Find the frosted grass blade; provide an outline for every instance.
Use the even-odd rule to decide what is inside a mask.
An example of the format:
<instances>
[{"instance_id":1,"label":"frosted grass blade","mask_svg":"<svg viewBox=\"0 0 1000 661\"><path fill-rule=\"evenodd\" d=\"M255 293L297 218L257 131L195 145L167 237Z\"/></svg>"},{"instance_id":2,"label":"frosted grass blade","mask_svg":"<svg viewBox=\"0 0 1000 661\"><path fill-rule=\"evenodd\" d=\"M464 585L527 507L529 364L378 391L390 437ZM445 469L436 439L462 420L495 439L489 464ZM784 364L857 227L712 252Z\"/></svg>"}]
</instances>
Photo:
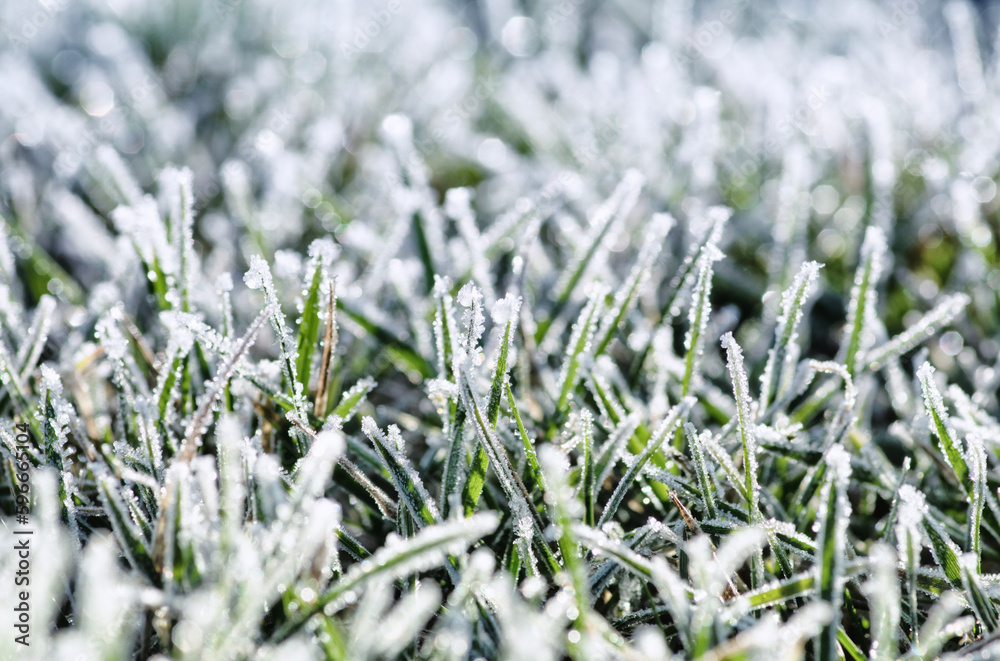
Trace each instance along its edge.
<instances>
[{"instance_id":1,"label":"frosted grass blade","mask_svg":"<svg viewBox=\"0 0 1000 661\"><path fill-rule=\"evenodd\" d=\"M435 524L441 518L436 506L424 487L420 477L402 451L402 439L396 425L390 425L387 438L371 417L366 416L362 422L363 433L370 439L389 473L401 501L410 513L419 528Z\"/></svg>"},{"instance_id":2,"label":"frosted grass blade","mask_svg":"<svg viewBox=\"0 0 1000 661\"><path fill-rule=\"evenodd\" d=\"M24 342L20 347L14 361L18 367L20 380L25 381L35 368L41 355L49 335L53 312L56 308L56 300L52 296L44 295L40 298L34 314L33 319Z\"/></svg>"},{"instance_id":3,"label":"frosted grass blade","mask_svg":"<svg viewBox=\"0 0 1000 661\"><path fill-rule=\"evenodd\" d=\"M156 576L152 552L149 542L143 535L130 516L119 491L119 485L109 473L98 470L95 475L99 495L110 520L114 532L120 543L120 547L128 560L130 565L143 572L150 577Z\"/></svg>"},{"instance_id":4,"label":"frosted grass blade","mask_svg":"<svg viewBox=\"0 0 1000 661\"><path fill-rule=\"evenodd\" d=\"M588 300L575 324L566 350L559 382L559 393L556 406L558 411L563 412L567 410L571 397L580 376L579 372L585 355L589 355L593 336L596 330L599 317L599 311L602 306L606 291L602 285L595 285L589 295Z\"/></svg>"},{"instance_id":5,"label":"frosted grass blade","mask_svg":"<svg viewBox=\"0 0 1000 661\"><path fill-rule=\"evenodd\" d=\"M196 411L185 428L184 440L178 454L181 460L188 462L193 458L200 444L201 438L205 432L208 424L208 418L217 400L223 393L226 385L234 375L240 363L255 341L262 326L275 311L269 305L258 316L241 339L233 348L225 363L221 366L213 380L209 383Z\"/></svg>"},{"instance_id":6,"label":"frosted grass blade","mask_svg":"<svg viewBox=\"0 0 1000 661\"><path fill-rule=\"evenodd\" d=\"M589 592L584 561L578 545L575 526L582 512L581 504L573 498L572 490L566 478L569 468L566 455L551 444L541 447L539 459L550 489L547 494L551 501L554 515L555 536L561 552L563 567L569 576L578 611L571 626L579 630L584 622L583 616L590 610Z\"/></svg>"},{"instance_id":7,"label":"frosted grass blade","mask_svg":"<svg viewBox=\"0 0 1000 661\"><path fill-rule=\"evenodd\" d=\"M981 571L982 543L981 534L983 519L983 514L987 493L987 474L988 470L986 450L982 439L973 433L967 436L967 449L966 458L970 473L971 488L967 526L966 549L975 559L974 569L977 574Z\"/></svg>"},{"instance_id":8,"label":"frosted grass blade","mask_svg":"<svg viewBox=\"0 0 1000 661\"><path fill-rule=\"evenodd\" d=\"M193 176L189 168L177 169L170 167L161 172L159 182L160 188L167 201L168 215L168 227L170 234L170 240L176 253L176 291L172 303L176 309L185 312L191 312L191 292L194 277L197 272L194 253Z\"/></svg>"},{"instance_id":9,"label":"frosted grass blade","mask_svg":"<svg viewBox=\"0 0 1000 661\"><path fill-rule=\"evenodd\" d=\"M667 235L676 222L670 214L655 214L651 222L651 227L642 240L641 248L635 264L630 273L616 293L612 306L605 315L602 324L594 350L595 357L603 354L635 304L639 292L649 275L660 253Z\"/></svg>"},{"instance_id":10,"label":"frosted grass blade","mask_svg":"<svg viewBox=\"0 0 1000 661\"><path fill-rule=\"evenodd\" d=\"M962 293L948 296L907 329L884 344L867 351L863 357L863 362L873 371L881 368L887 360L901 356L910 351L924 341L934 335L942 328L950 324L962 314L970 302L969 296Z\"/></svg>"},{"instance_id":11,"label":"frosted grass blade","mask_svg":"<svg viewBox=\"0 0 1000 661\"><path fill-rule=\"evenodd\" d=\"M869 551L872 567L872 573L863 588L870 605L869 611L872 615L872 633L871 656L872 661L894 661L898 654L896 635L899 625L901 599L896 568L897 564L895 551L889 545L877 544Z\"/></svg>"},{"instance_id":12,"label":"frosted grass blade","mask_svg":"<svg viewBox=\"0 0 1000 661\"><path fill-rule=\"evenodd\" d=\"M462 401L481 445L487 453L503 490L509 501L513 510L530 516L535 527L533 538L537 549L546 560L546 567L553 573L560 571L559 565L544 539L545 526L543 526L536 510L531 504L531 497L524 485L513 470L505 450L493 427L486 421L478 393L473 387L468 365L460 372L459 389Z\"/></svg>"},{"instance_id":13,"label":"frosted grass blade","mask_svg":"<svg viewBox=\"0 0 1000 661\"><path fill-rule=\"evenodd\" d=\"M297 349L293 346L286 327L285 317L277 297L270 269L266 261L257 254L250 257L250 267L244 277L245 284L252 290L262 290L266 306L271 309L270 320L278 345L282 370L295 411L304 420L307 416L305 401L305 390L296 377Z\"/></svg>"},{"instance_id":14,"label":"frosted grass blade","mask_svg":"<svg viewBox=\"0 0 1000 661\"><path fill-rule=\"evenodd\" d=\"M870 334L868 330L875 318L877 297L876 291L886 259L887 247L885 236L881 229L870 225L866 231L860 254L860 261L855 276L845 328L848 340L842 346L837 358L846 366L849 373L854 376L856 372L857 355L867 350Z\"/></svg>"},{"instance_id":15,"label":"frosted grass blade","mask_svg":"<svg viewBox=\"0 0 1000 661\"><path fill-rule=\"evenodd\" d=\"M821 523L817 539L817 553L815 561L818 568L819 581L817 598L830 604L834 612L839 612L842 602L847 529L851 508L847 495L847 490L851 473L850 457L840 445L833 447L827 457L828 472L829 476L822 491L819 519ZM838 624L833 623L825 626L817 641L816 656L825 661L837 661Z\"/></svg>"},{"instance_id":16,"label":"frosted grass blade","mask_svg":"<svg viewBox=\"0 0 1000 661\"><path fill-rule=\"evenodd\" d=\"M673 407L648 441L642 452L629 466L625 474L619 482L601 514L597 526L601 527L610 520L617 510L643 468L653 455L660 447L668 436L670 436L687 415L695 402L694 398L687 397Z\"/></svg>"},{"instance_id":17,"label":"frosted grass blade","mask_svg":"<svg viewBox=\"0 0 1000 661\"><path fill-rule=\"evenodd\" d=\"M956 434L951 425L947 410L942 397L934 381L934 368L928 363L924 363L918 370L917 375L922 389L925 410L932 422L932 428L940 443L945 459L954 472L960 483L966 491L971 491L967 478L969 471L962 453L961 449L956 440Z\"/></svg>"},{"instance_id":18,"label":"frosted grass blade","mask_svg":"<svg viewBox=\"0 0 1000 661\"><path fill-rule=\"evenodd\" d=\"M714 243L707 243L698 260L696 268L697 276L692 297L688 322L689 324L684 343L685 351L684 373L681 383L681 395L686 396L690 391L692 380L697 374L699 362L704 351L705 333L711 311L710 299L714 262L719 261L723 256Z\"/></svg>"},{"instance_id":19,"label":"frosted grass blade","mask_svg":"<svg viewBox=\"0 0 1000 661\"><path fill-rule=\"evenodd\" d=\"M686 423L684 428L688 441L688 445L692 450L693 457L701 494L705 504L707 516L711 519L718 518L718 513L715 502L717 488L713 476L710 472L705 453L705 446L711 434L706 430L700 437L696 432L692 424Z\"/></svg>"},{"instance_id":20,"label":"frosted grass blade","mask_svg":"<svg viewBox=\"0 0 1000 661\"><path fill-rule=\"evenodd\" d=\"M511 414L514 418L517 426L518 433L523 443L528 464L535 484L541 487L544 492L546 489L544 478L539 465L536 452L533 444L526 431L515 401L508 381L504 385Z\"/></svg>"},{"instance_id":21,"label":"frosted grass blade","mask_svg":"<svg viewBox=\"0 0 1000 661\"><path fill-rule=\"evenodd\" d=\"M751 403L748 379L744 364L742 351L730 332L722 337L721 343L727 354L727 365L733 389L737 417L743 455L745 482L745 490L748 497L748 516L751 523L760 521L757 450L757 443L753 420L751 416ZM759 551L754 557L752 564L752 577L753 587L759 587L763 582L763 558Z\"/></svg>"},{"instance_id":22,"label":"frosted grass blade","mask_svg":"<svg viewBox=\"0 0 1000 661\"><path fill-rule=\"evenodd\" d=\"M899 508L895 532L898 553L906 575L906 600L910 622L913 627L911 631L911 641L914 645L919 644L915 625L918 620L917 584L921 547L921 524L926 512L926 506L923 494L910 485L904 484L899 489Z\"/></svg>"},{"instance_id":23,"label":"frosted grass blade","mask_svg":"<svg viewBox=\"0 0 1000 661\"><path fill-rule=\"evenodd\" d=\"M458 546L465 547L495 530L500 520L492 513L481 513L466 519L439 524L425 528L407 540L385 546L374 553L368 562L356 564L340 579L304 611L281 627L272 639L277 642L285 639L296 631L313 615L321 610L331 614L349 605L344 597L353 590L357 590L369 581L378 579L391 580L440 565L446 560L447 555L455 553Z\"/></svg>"},{"instance_id":24,"label":"frosted grass blade","mask_svg":"<svg viewBox=\"0 0 1000 661\"><path fill-rule=\"evenodd\" d=\"M584 461L581 479L582 485L581 494L584 504L584 523L589 526L593 526L595 521L595 472L593 448L593 419L591 414L587 409L580 412L580 432L583 443Z\"/></svg>"},{"instance_id":25,"label":"frosted grass blade","mask_svg":"<svg viewBox=\"0 0 1000 661\"><path fill-rule=\"evenodd\" d=\"M549 318L539 324L535 334L536 345L541 343L555 318L562 312L595 257L606 248L605 236L631 212L637 201L645 178L636 170L629 170L607 201L596 210L591 219L591 231L580 254L574 257L572 265L568 268L556 286L555 303Z\"/></svg>"},{"instance_id":26,"label":"frosted grass blade","mask_svg":"<svg viewBox=\"0 0 1000 661\"><path fill-rule=\"evenodd\" d=\"M791 285L782 295L780 310L776 328L774 346L768 351L768 359L761 380L760 410L765 412L772 401L781 399L789 387L793 371L798 360L799 350L797 342L799 325L804 314L804 308L822 266L815 262L809 262L804 264Z\"/></svg>"}]
</instances>

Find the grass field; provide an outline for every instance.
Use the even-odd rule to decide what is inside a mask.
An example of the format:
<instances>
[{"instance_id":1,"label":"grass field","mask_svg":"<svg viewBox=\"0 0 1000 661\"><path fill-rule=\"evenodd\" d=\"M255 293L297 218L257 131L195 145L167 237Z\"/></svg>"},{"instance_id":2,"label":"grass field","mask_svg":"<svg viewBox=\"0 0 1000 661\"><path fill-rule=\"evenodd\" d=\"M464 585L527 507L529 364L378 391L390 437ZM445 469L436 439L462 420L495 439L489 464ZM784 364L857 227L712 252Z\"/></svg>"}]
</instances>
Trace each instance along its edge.
<instances>
[{"instance_id":1,"label":"grass field","mask_svg":"<svg viewBox=\"0 0 1000 661\"><path fill-rule=\"evenodd\" d=\"M0 343L0 659L575 659L1000 659L1000 198L1000 73L995 6L988 3L850 0L844 3L543 0L533 2L178 0L10 0L0 10Z\"/></svg>"}]
</instances>

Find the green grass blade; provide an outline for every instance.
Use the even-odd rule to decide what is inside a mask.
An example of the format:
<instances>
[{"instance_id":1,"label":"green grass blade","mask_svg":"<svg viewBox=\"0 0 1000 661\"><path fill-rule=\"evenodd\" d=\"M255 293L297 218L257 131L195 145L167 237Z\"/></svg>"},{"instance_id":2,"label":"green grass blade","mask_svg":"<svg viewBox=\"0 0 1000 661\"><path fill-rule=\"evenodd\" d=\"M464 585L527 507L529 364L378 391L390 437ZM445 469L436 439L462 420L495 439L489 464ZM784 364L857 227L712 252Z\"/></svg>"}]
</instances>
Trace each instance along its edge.
<instances>
[{"instance_id":1,"label":"green grass blade","mask_svg":"<svg viewBox=\"0 0 1000 661\"><path fill-rule=\"evenodd\" d=\"M751 401L747 374L745 369L742 350L730 333L726 333L721 339L722 347L727 351L727 364L734 396L739 431L743 453L745 491L749 498L748 505L748 514L750 522L756 522L760 519L757 451L757 443L753 420L751 416ZM755 559L753 575L757 586L763 581L762 561Z\"/></svg>"},{"instance_id":2,"label":"green grass blade","mask_svg":"<svg viewBox=\"0 0 1000 661\"><path fill-rule=\"evenodd\" d=\"M928 513L924 515L924 530L931 543L931 551L935 561L942 570L950 583L956 588L960 590L964 589L962 583L961 568L958 560L961 551L941 528L938 522L934 521Z\"/></svg>"},{"instance_id":3,"label":"green grass blade","mask_svg":"<svg viewBox=\"0 0 1000 661\"><path fill-rule=\"evenodd\" d=\"M336 416L345 422L353 417L364 402L366 397L377 385L375 381L369 377L364 377L342 395L341 400L333 410L332 415Z\"/></svg>"},{"instance_id":4,"label":"green grass blade","mask_svg":"<svg viewBox=\"0 0 1000 661\"><path fill-rule=\"evenodd\" d=\"M799 351L797 341L799 325L803 317L805 304L808 299L821 267L817 262L808 262L802 266L791 286L783 293L777 322L774 346L769 350L768 357L761 380L760 411L765 411L772 401L781 399L790 384L794 368L798 360Z\"/></svg>"},{"instance_id":5,"label":"green grass blade","mask_svg":"<svg viewBox=\"0 0 1000 661\"><path fill-rule=\"evenodd\" d=\"M971 485L967 479L969 470L956 439L956 434L950 422L949 416L942 397L934 381L934 368L928 363L924 363L918 370L917 374L922 390L925 410L932 422L932 428L940 443L945 458L957 477L959 482L967 492L972 492Z\"/></svg>"},{"instance_id":6,"label":"green grass blade","mask_svg":"<svg viewBox=\"0 0 1000 661\"><path fill-rule=\"evenodd\" d=\"M454 408L454 413L451 418L448 440L448 453L444 469L444 477L441 484L440 506L444 519L449 518L453 507L452 500L455 496L460 496L459 489L464 494L464 488L460 486L462 471L465 461L465 451L463 435L465 430L466 414L464 407L460 400Z\"/></svg>"},{"instance_id":7,"label":"green grass blade","mask_svg":"<svg viewBox=\"0 0 1000 661\"><path fill-rule=\"evenodd\" d=\"M699 362L704 352L705 334L711 310L710 296L711 292L714 262L718 261L724 257L714 243L707 243L699 258L696 266L697 277L690 307L688 330L684 339L685 357L685 366L681 386L681 395L686 396L690 391L691 383L697 372Z\"/></svg>"},{"instance_id":8,"label":"green grass blade","mask_svg":"<svg viewBox=\"0 0 1000 661\"><path fill-rule=\"evenodd\" d=\"M509 382L505 382L504 385L511 413L516 423L518 432L524 446L529 468L536 485L538 485L545 491L545 481L539 465L536 452L533 444L526 431L515 401Z\"/></svg>"},{"instance_id":9,"label":"green grass blade","mask_svg":"<svg viewBox=\"0 0 1000 661\"><path fill-rule=\"evenodd\" d=\"M593 418L589 411L583 410L581 414L581 434L583 442L584 459L583 472L581 479L582 485L581 494L584 504L584 523L589 526L593 526L595 521L595 473L593 447Z\"/></svg>"},{"instance_id":10,"label":"green grass blade","mask_svg":"<svg viewBox=\"0 0 1000 661\"><path fill-rule=\"evenodd\" d=\"M435 276L434 296L436 304L433 328L438 361L438 378L447 378L452 365L456 335L453 299L450 294L452 283L449 277Z\"/></svg>"},{"instance_id":11,"label":"green grass blade","mask_svg":"<svg viewBox=\"0 0 1000 661\"><path fill-rule=\"evenodd\" d=\"M462 493L462 500L465 516L469 516L477 510L480 497L485 484L486 476L489 466L489 457L488 452L481 442L477 440Z\"/></svg>"},{"instance_id":12,"label":"green grass blade","mask_svg":"<svg viewBox=\"0 0 1000 661\"><path fill-rule=\"evenodd\" d=\"M842 626L838 626L836 630L836 639L844 651L845 655L852 661L870 661L869 659L853 640L849 636L846 631Z\"/></svg>"},{"instance_id":13,"label":"green grass blade","mask_svg":"<svg viewBox=\"0 0 1000 661\"><path fill-rule=\"evenodd\" d=\"M636 263L629 275L615 294L614 303L604 318L594 351L595 357L603 354L619 329L623 324L626 316L634 306L639 292L650 273L655 262L661 251L667 235L675 223L673 217L668 214L655 214L651 222L651 227L644 237Z\"/></svg>"},{"instance_id":14,"label":"green grass blade","mask_svg":"<svg viewBox=\"0 0 1000 661\"><path fill-rule=\"evenodd\" d=\"M296 370L296 377L304 392L308 393L310 381L313 354L318 344L320 329L320 317L322 292L325 275L324 269L327 262L332 258L328 243L317 239L310 247L309 275L306 279L307 284L302 311L298 326Z\"/></svg>"},{"instance_id":15,"label":"green grass blade","mask_svg":"<svg viewBox=\"0 0 1000 661\"><path fill-rule=\"evenodd\" d=\"M652 456L685 418L696 401L688 396L672 408L649 440L639 456L635 458L618 484L601 514L597 524L599 528L609 521L617 511L625 496L631 488L642 469L648 462Z\"/></svg>"},{"instance_id":16,"label":"green grass blade","mask_svg":"<svg viewBox=\"0 0 1000 661\"><path fill-rule=\"evenodd\" d=\"M398 428L394 425L389 425L388 438L371 417L365 417L362 423L362 431L372 442L390 476L400 498L419 528L432 525L440 521L441 517L434 502L428 494L419 475L403 452L403 441Z\"/></svg>"},{"instance_id":17,"label":"green grass blade","mask_svg":"<svg viewBox=\"0 0 1000 661\"><path fill-rule=\"evenodd\" d=\"M839 612L842 603L847 527L851 509L847 494L851 471L850 457L842 447L838 445L832 448L827 457L828 472L829 476L823 489L819 519L821 523L817 539L816 564L819 568L819 580L817 598L830 604L835 613ZM825 626L817 641L817 658L826 661L837 661L837 624L834 622Z\"/></svg>"},{"instance_id":18,"label":"green grass blade","mask_svg":"<svg viewBox=\"0 0 1000 661\"><path fill-rule=\"evenodd\" d=\"M706 514L711 520L719 517L715 502L717 488L713 477L709 470L705 453L706 436L712 435L706 430L700 438L691 423L685 423L684 428L687 437L689 446L692 450L701 495L706 507Z\"/></svg>"},{"instance_id":19,"label":"green grass blade","mask_svg":"<svg viewBox=\"0 0 1000 661\"><path fill-rule=\"evenodd\" d=\"M521 304L521 299L508 294L505 298L496 303L492 311L493 322L504 329L499 339L486 409L487 419L496 427L503 395L504 386L507 379L509 351L513 344L513 338L519 316Z\"/></svg>"},{"instance_id":20,"label":"green grass blade","mask_svg":"<svg viewBox=\"0 0 1000 661\"><path fill-rule=\"evenodd\" d=\"M959 561L962 583L969 602L975 615L987 632L991 634L996 633L1000 627L996 606L984 590L980 579L980 575L976 565L979 559L970 553L960 557Z\"/></svg>"},{"instance_id":21,"label":"green grass blade","mask_svg":"<svg viewBox=\"0 0 1000 661\"><path fill-rule=\"evenodd\" d=\"M574 257L573 263L565 273L566 275L557 283L554 307L549 318L539 323L535 335L536 345L541 343L555 318L563 311L594 258L603 250L607 249L606 237L615 225L619 224L635 205L645 179L637 170L629 170L608 200L597 209L591 220L592 229L581 252Z\"/></svg>"},{"instance_id":22,"label":"green grass blade","mask_svg":"<svg viewBox=\"0 0 1000 661\"><path fill-rule=\"evenodd\" d=\"M579 372L585 355L589 352L599 317L599 311L602 306L606 291L602 285L596 284L590 292L587 303L584 307L572 331L563 362L563 366L560 378L560 388L556 407L559 412L566 412L574 389L580 376Z\"/></svg>"},{"instance_id":23,"label":"green grass blade","mask_svg":"<svg viewBox=\"0 0 1000 661\"><path fill-rule=\"evenodd\" d=\"M867 349L868 329L875 317L877 297L876 290L886 258L887 246L883 231L874 226L868 226L861 250L860 261L855 276L845 329L848 338L837 358L846 366L853 378L856 372L856 361L859 354Z\"/></svg>"},{"instance_id":24,"label":"green grass blade","mask_svg":"<svg viewBox=\"0 0 1000 661\"><path fill-rule=\"evenodd\" d=\"M433 378L433 370L424 357L407 341L399 337L395 333L344 302L341 298L337 298L337 309L344 313L349 319L360 326L363 330L372 335L378 345L392 350L395 357L399 359L408 367L424 378Z\"/></svg>"},{"instance_id":25,"label":"green grass blade","mask_svg":"<svg viewBox=\"0 0 1000 661\"><path fill-rule=\"evenodd\" d=\"M357 563L340 579L315 601L279 629L273 637L274 642L280 642L301 628L309 618L320 611L331 613L341 610L351 602L345 596L361 588L368 582L374 580L392 580L442 564L453 551L456 544L468 545L493 532L499 523L498 517L493 512L477 514L471 518L437 524L424 529L405 541L394 545L384 546L369 557L367 562Z\"/></svg>"}]
</instances>

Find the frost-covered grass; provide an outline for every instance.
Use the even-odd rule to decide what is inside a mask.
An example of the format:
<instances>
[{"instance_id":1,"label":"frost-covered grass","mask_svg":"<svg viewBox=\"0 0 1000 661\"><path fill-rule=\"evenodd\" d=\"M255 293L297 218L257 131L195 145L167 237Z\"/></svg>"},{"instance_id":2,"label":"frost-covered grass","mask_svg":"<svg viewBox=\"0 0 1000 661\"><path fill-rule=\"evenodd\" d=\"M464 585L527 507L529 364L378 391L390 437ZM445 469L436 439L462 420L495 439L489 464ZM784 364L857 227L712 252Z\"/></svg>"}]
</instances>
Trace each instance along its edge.
<instances>
[{"instance_id":1,"label":"frost-covered grass","mask_svg":"<svg viewBox=\"0 0 1000 661\"><path fill-rule=\"evenodd\" d=\"M0 454L0 658L73 659L396 659L929 658L1000 656L1000 362L1000 259L997 255L1000 73L985 23L970 4L844 2L811 10L798 3L561 0L513 3L78 0L49 6L18 0L0 7L6 41L0 62ZM31 430L31 647L14 642L17 423Z\"/></svg>"}]
</instances>

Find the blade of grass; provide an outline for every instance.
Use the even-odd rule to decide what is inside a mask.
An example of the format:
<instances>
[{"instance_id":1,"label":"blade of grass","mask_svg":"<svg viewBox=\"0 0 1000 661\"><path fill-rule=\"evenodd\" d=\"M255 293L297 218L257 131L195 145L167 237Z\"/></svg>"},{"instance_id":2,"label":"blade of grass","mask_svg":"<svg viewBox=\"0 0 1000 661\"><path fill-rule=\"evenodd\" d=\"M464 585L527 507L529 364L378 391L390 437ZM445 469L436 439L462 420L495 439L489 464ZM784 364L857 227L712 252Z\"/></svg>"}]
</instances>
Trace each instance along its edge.
<instances>
[{"instance_id":1,"label":"blade of grass","mask_svg":"<svg viewBox=\"0 0 1000 661\"><path fill-rule=\"evenodd\" d=\"M857 356L867 349L868 330L875 316L875 307L877 300L876 290L886 258L887 248L885 236L881 229L870 225L866 231L860 254L860 262L856 271L846 325L847 342L843 344L837 359L846 366L851 376L855 377Z\"/></svg>"},{"instance_id":2,"label":"blade of grass","mask_svg":"<svg viewBox=\"0 0 1000 661\"><path fill-rule=\"evenodd\" d=\"M398 428L394 425L389 426L388 438L371 417L366 416L362 423L362 431L372 442L392 480L401 501L406 507L419 529L440 522L440 515L435 504L424 487L421 478L402 451L402 439Z\"/></svg>"},{"instance_id":3,"label":"blade of grass","mask_svg":"<svg viewBox=\"0 0 1000 661\"><path fill-rule=\"evenodd\" d=\"M646 444L639 456L635 458L618 484L603 511L598 521L599 528L609 521L618 509L642 469L667 438L683 420L695 403L694 398L686 397L670 410L663 421Z\"/></svg>"},{"instance_id":4,"label":"blade of grass","mask_svg":"<svg viewBox=\"0 0 1000 661\"><path fill-rule=\"evenodd\" d=\"M917 374L922 390L925 410L932 422L932 428L940 443L945 458L958 480L967 493L972 493L971 484L967 479L969 471L959 445L956 442L956 434L951 425L947 410L940 392L934 381L934 369L930 364L925 362L918 370Z\"/></svg>"},{"instance_id":5,"label":"blade of grass","mask_svg":"<svg viewBox=\"0 0 1000 661\"><path fill-rule=\"evenodd\" d=\"M851 472L850 457L840 445L832 447L827 459L829 477L824 486L819 519L821 523L817 539L816 564L819 568L819 580L817 598L830 604L835 613L840 611L843 597L847 526L851 510L847 493ZM837 661L838 624L834 622L824 627L817 641L817 658L826 661Z\"/></svg>"},{"instance_id":6,"label":"blade of grass","mask_svg":"<svg viewBox=\"0 0 1000 661\"><path fill-rule=\"evenodd\" d=\"M684 342L685 352L684 373L681 383L681 395L686 396L690 391L692 379L696 376L698 365L704 352L705 338L704 336L711 311L710 299L714 262L719 261L723 256L714 243L708 243L697 260L697 275L690 307L688 330Z\"/></svg>"},{"instance_id":7,"label":"blade of grass","mask_svg":"<svg viewBox=\"0 0 1000 661\"><path fill-rule=\"evenodd\" d=\"M726 333L721 339L721 343L727 354L727 365L733 389L739 431L743 455L745 482L745 489L749 498L747 511L750 523L760 522L757 450L757 443L753 420L751 416L751 402L748 379L744 364L742 350L730 333ZM752 587L756 588L763 584L764 567L762 554L759 550L754 555L751 566Z\"/></svg>"},{"instance_id":8,"label":"blade of grass","mask_svg":"<svg viewBox=\"0 0 1000 661\"><path fill-rule=\"evenodd\" d=\"M589 526L593 526L595 522L595 473L593 451L593 419L591 414L587 409L580 412L581 435L583 440L584 458L583 472L581 478L582 485L581 494L584 504L584 523Z\"/></svg>"},{"instance_id":9,"label":"blade of grass","mask_svg":"<svg viewBox=\"0 0 1000 661\"><path fill-rule=\"evenodd\" d=\"M401 543L382 547L371 556L368 562L357 563L327 591L279 628L272 638L275 643L283 641L300 629L312 616L321 611L331 614L346 607L350 602L344 597L359 589L369 581L382 579L393 580L443 563L456 544L468 545L493 532L499 523L497 516L492 512L476 514L471 518L443 523L425 528L409 539Z\"/></svg>"},{"instance_id":10,"label":"blade of grass","mask_svg":"<svg viewBox=\"0 0 1000 661\"><path fill-rule=\"evenodd\" d=\"M596 284L589 293L588 300L574 326L566 351L559 383L560 387L556 408L561 413L566 413L572 393L578 383L579 373L584 356L589 353L599 317L599 311L602 306L606 291L602 285Z\"/></svg>"},{"instance_id":11,"label":"blade of grass","mask_svg":"<svg viewBox=\"0 0 1000 661\"><path fill-rule=\"evenodd\" d=\"M518 432L524 446L529 469L535 484L545 491L546 489L544 478L542 474L534 447L526 431L515 401L509 382L505 382L504 385L511 413L515 420Z\"/></svg>"},{"instance_id":12,"label":"blade of grass","mask_svg":"<svg viewBox=\"0 0 1000 661\"><path fill-rule=\"evenodd\" d=\"M332 362L333 350L337 342L336 305L336 290L335 283L331 281L329 286L327 310L323 342L323 349L316 394L314 402L314 416L321 419L326 417L330 392L330 374Z\"/></svg>"},{"instance_id":13,"label":"blade of grass","mask_svg":"<svg viewBox=\"0 0 1000 661\"><path fill-rule=\"evenodd\" d=\"M808 262L802 266L791 286L782 294L781 309L777 322L774 346L768 351L768 359L761 379L760 412L765 411L773 400L781 399L790 384L793 370L798 360L799 350L797 342L798 328L804 314L804 308L818 275L821 265L816 262Z\"/></svg>"},{"instance_id":14,"label":"blade of grass","mask_svg":"<svg viewBox=\"0 0 1000 661\"><path fill-rule=\"evenodd\" d=\"M653 266L662 249L666 236L675 224L673 217L668 214L654 214L649 231L644 236L636 263L629 275L617 292L612 306L604 318L594 351L595 357L603 354L619 329L623 324L626 316L635 304L639 291L649 276Z\"/></svg>"},{"instance_id":15,"label":"blade of grass","mask_svg":"<svg viewBox=\"0 0 1000 661\"><path fill-rule=\"evenodd\" d=\"M607 247L606 237L614 226L620 223L636 204L645 178L636 170L629 170L608 200L598 208L591 220L592 230L586 241L584 249L574 258L572 266L565 272L565 276L557 283L555 301L549 318L539 323L535 333L535 343L540 345L553 321L561 314L594 258Z\"/></svg>"}]
</instances>

